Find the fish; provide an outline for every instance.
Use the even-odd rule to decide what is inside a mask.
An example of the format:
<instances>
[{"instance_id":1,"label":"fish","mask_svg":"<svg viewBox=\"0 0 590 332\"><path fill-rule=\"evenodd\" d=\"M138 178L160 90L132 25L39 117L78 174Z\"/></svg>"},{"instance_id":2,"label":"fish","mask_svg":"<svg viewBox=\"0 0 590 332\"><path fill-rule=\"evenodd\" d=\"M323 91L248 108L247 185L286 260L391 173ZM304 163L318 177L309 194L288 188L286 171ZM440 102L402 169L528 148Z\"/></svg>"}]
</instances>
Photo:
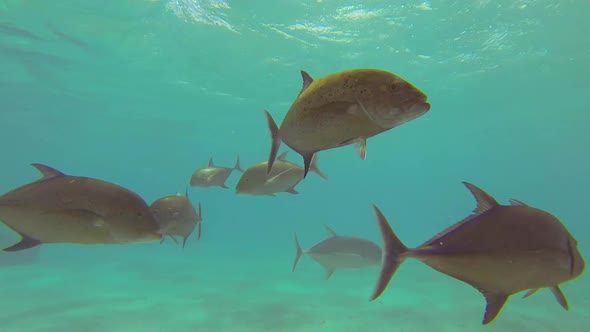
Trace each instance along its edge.
<instances>
[{"instance_id":1,"label":"fish","mask_svg":"<svg viewBox=\"0 0 590 332\"><path fill-rule=\"evenodd\" d=\"M417 248L407 248L394 233L386 218L377 206L373 205L384 246L384 255L381 272L370 300L374 300L382 294L398 268L408 258L415 258L434 269L469 285L476 289L485 297L486 306L482 324L486 325L495 320L511 295L528 289L530 293L538 289L549 288L563 308L568 309L567 300L559 286L580 276L585 268L585 262L577 247L578 243L558 218L548 212L531 206L517 199L509 199L510 205L501 205L491 196L480 188L468 182L462 182L475 198L477 205L472 214L441 232Z\"/></svg>"},{"instance_id":2,"label":"fish","mask_svg":"<svg viewBox=\"0 0 590 332\"><path fill-rule=\"evenodd\" d=\"M367 151L367 139L419 117L428 112L431 106L427 101L427 96L413 85L396 75L385 70L371 69L353 69L328 75L315 80L305 71L301 71L303 85L299 94L292 104L279 127L268 110L264 110L272 141L266 173L270 173L282 141L304 159L304 178L308 175L313 155L317 152L353 144L357 145L357 153L364 161Z\"/></svg>"},{"instance_id":3,"label":"fish","mask_svg":"<svg viewBox=\"0 0 590 332\"><path fill-rule=\"evenodd\" d=\"M201 203L198 204L198 214L189 197L188 190L186 190L185 195L175 195L163 197L156 200L149 206L161 228L163 236L161 242L162 243L167 235L176 242L175 236L179 236L183 238L182 248L184 248L187 240L196 228L198 229L197 234L197 239L200 240L202 231L202 210Z\"/></svg>"},{"instance_id":4,"label":"fish","mask_svg":"<svg viewBox=\"0 0 590 332\"><path fill-rule=\"evenodd\" d=\"M236 193L242 195L265 196L275 196L276 193L285 192L292 194L300 194L295 188L303 179L303 168L293 163L286 160L288 151L285 152L279 156L270 174L266 174L267 165L268 161L264 161L254 165L247 169L242 175L236 186ZM328 178L319 168L317 162L317 154L315 154L310 167L310 171L314 172L324 179Z\"/></svg>"},{"instance_id":5,"label":"fish","mask_svg":"<svg viewBox=\"0 0 590 332\"><path fill-rule=\"evenodd\" d=\"M193 173L191 177L190 182L191 187L220 187L225 189L229 189L225 183L233 171L236 170L243 173L244 171L240 165L240 159L238 155L235 166L231 168L222 167L214 165L213 158L210 158L208 165L209 166L198 169Z\"/></svg>"},{"instance_id":6,"label":"fish","mask_svg":"<svg viewBox=\"0 0 590 332\"><path fill-rule=\"evenodd\" d=\"M339 235L327 225L323 225L331 236L307 250L302 250L296 232L294 235L296 250L296 254L292 270L293 273L302 255L307 255L320 264L326 271L326 280L329 280L336 269L357 269L374 266L380 266L382 258L382 249L375 243L366 239L356 237Z\"/></svg>"},{"instance_id":7,"label":"fish","mask_svg":"<svg viewBox=\"0 0 590 332\"><path fill-rule=\"evenodd\" d=\"M12 190L0 197L0 220L9 228L20 235L21 241L2 250L12 252L28 249L42 244L53 243L88 244L125 244L139 242L149 242L161 239L160 227L145 201L136 193L118 185L97 179L86 177L69 175L49 166L41 164L31 164L43 175L40 179Z\"/></svg>"}]
</instances>

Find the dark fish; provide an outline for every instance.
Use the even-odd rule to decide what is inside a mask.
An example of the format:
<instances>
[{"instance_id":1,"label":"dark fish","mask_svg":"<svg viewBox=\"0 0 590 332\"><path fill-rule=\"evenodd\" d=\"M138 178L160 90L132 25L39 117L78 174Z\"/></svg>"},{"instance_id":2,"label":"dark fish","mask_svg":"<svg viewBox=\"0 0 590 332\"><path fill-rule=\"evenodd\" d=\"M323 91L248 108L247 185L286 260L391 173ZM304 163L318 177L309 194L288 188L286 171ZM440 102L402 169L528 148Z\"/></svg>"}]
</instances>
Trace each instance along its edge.
<instances>
[{"instance_id":1,"label":"dark fish","mask_svg":"<svg viewBox=\"0 0 590 332\"><path fill-rule=\"evenodd\" d=\"M371 300L375 299L382 294L399 265L407 258L416 258L436 270L468 284L480 291L487 301L483 324L488 324L495 319L511 295L524 290L546 288L551 289L560 305L567 309L567 300L558 285L574 279L584 272L585 263L577 247L577 242L557 218L549 213L529 206L515 199L510 200L511 205L500 205L493 197L474 185L464 182L477 201L477 206L473 214L456 224L448 228L417 248L409 249L398 239L380 210L374 206L385 247L385 253L381 273Z\"/></svg>"},{"instance_id":2,"label":"dark fish","mask_svg":"<svg viewBox=\"0 0 590 332\"><path fill-rule=\"evenodd\" d=\"M196 170L192 175L190 181L190 185L193 187L221 187L225 189L229 189L228 188L225 183L226 181L234 170L244 172L240 165L240 159L238 155L235 166L231 168L222 167L214 165L212 157L207 167L201 168Z\"/></svg>"},{"instance_id":3,"label":"dark fish","mask_svg":"<svg viewBox=\"0 0 590 332\"><path fill-rule=\"evenodd\" d=\"M53 25L48 23L47 25L48 29L52 31L52 33L64 41L76 46L82 49L88 49L88 44L84 41L80 39L64 33L59 30L54 26Z\"/></svg>"},{"instance_id":4,"label":"dark fish","mask_svg":"<svg viewBox=\"0 0 590 332\"><path fill-rule=\"evenodd\" d=\"M355 69L336 73L314 80L306 71L301 71L303 86L298 96L289 109L279 128L268 111L265 112L271 135L272 143L268 163L267 173L270 173L282 141L304 158L304 179L308 173L313 155L317 152L357 143L357 152L361 158L365 160L367 139L419 117L430 110L430 105L427 101L427 96L408 82L388 71L371 69Z\"/></svg>"},{"instance_id":5,"label":"dark fish","mask_svg":"<svg viewBox=\"0 0 590 332\"><path fill-rule=\"evenodd\" d=\"M330 278L336 269L356 269L373 266L378 266L381 262L382 251L380 247L371 241L362 238L347 236L339 236L329 227L325 226L331 237L322 241L311 248L307 250L302 250L298 241L297 235L295 234L296 255L292 270L294 272L301 255L307 255L324 267L326 271L326 279Z\"/></svg>"},{"instance_id":6,"label":"dark fish","mask_svg":"<svg viewBox=\"0 0 590 332\"><path fill-rule=\"evenodd\" d=\"M4 251L16 251L31 248L44 243L107 244L117 244L161 240L159 225L144 200L134 192L114 184L92 178L67 175L51 167L39 164L32 164L43 176L41 179L15 189L0 197L0 220L23 238L15 245L4 249Z\"/></svg>"},{"instance_id":7,"label":"dark fish","mask_svg":"<svg viewBox=\"0 0 590 332\"><path fill-rule=\"evenodd\" d=\"M0 24L0 33L3 34L10 35L23 39L29 39L35 41L42 41L43 39L32 33L26 30L10 25L4 24Z\"/></svg>"},{"instance_id":8,"label":"dark fish","mask_svg":"<svg viewBox=\"0 0 590 332\"><path fill-rule=\"evenodd\" d=\"M179 236L183 238L182 248L184 248L187 240L197 226L198 230L198 239L201 239L202 221L202 210L200 202L198 205L198 214L190 200L187 190L185 196L177 195L163 197L153 202L150 207L162 230L162 235L171 237L176 242L175 236ZM165 240L163 236L162 242Z\"/></svg>"}]
</instances>

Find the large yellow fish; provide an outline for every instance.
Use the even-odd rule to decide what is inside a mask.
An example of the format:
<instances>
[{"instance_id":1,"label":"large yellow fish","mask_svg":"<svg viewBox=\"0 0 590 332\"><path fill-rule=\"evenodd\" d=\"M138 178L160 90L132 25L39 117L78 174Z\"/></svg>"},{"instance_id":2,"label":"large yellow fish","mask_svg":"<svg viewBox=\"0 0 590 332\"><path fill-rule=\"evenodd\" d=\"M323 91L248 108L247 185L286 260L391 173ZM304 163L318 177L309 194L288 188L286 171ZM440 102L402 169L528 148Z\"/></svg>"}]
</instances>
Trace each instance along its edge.
<instances>
[{"instance_id":1,"label":"large yellow fish","mask_svg":"<svg viewBox=\"0 0 590 332\"><path fill-rule=\"evenodd\" d=\"M530 289L529 295L539 288L550 288L563 309L568 307L566 298L559 287L560 284L575 279L584 271L585 263L577 247L577 242L557 218L549 213L527 205L520 201L512 199L510 205L500 205L493 197L474 185L464 182L477 201L477 207L472 214L460 222L448 228L417 248L408 248L398 239L380 210L374 206L380 231L385 245L383 262L380 276L371 299L375 299L381 295L399 266L407 258L418 259L434 269L470 285L482 293L487 303L482 324L488 324L495 319L510 296L518 292Z\"/></svg>"},{"instance_id":2,"label":"large yellow fish","mask_svg":"<svg viewBox=\"0 0 590 332\"><path fill-rule=\"evenodd\" d=\"M160 228L151 211L143 199L135 193L118 185L87 177L71 176L45 165L33 164L36 169L42 173L43 178L15 189L0 197L0 220L23 238L15 245L4 249L4 251L16 251L31 248L44 243L107 244L120 244L136 242L161 240Z\"/></svg>"},{"instance_id":3,"label":"large yellow fish","mask_svg":"<svg viewBox=\"0 0 590 332\"><path fill-rule=\"evenodd\" d=\"M272 144L268 162L267 173L270 173L278 152L282 141L304 158L304 178L308 173L313 155L320 151L356 143L358 147L357 152L363 160L366 156L366 143L367 139L421 116L430 110L430 105L427 101L427 96L407 81L387 71L372 69L355 69L332 74L315 80L306 72L302 70L303 86L299 95L289 109L279 128L268 111L265 112L272 139Z\"/></svg>"}]
</instances>

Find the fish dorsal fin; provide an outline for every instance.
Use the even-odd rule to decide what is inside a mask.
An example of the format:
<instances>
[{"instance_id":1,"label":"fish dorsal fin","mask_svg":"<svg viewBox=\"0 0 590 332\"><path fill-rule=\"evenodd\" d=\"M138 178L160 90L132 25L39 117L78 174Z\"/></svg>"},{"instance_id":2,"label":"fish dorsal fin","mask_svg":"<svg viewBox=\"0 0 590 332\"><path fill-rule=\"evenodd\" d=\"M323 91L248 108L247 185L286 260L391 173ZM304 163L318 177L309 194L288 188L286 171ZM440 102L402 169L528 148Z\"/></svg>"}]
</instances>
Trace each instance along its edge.
<instances>
[{"instance_id":1,"label":"fish dorsal fin","mask_svg":"<svg viewBox=\"0 0 590 332\"><path fill-rule=\"evenodd\" d=\"M286 161L287 153L288 155L288 150L284 152L280 155L279 156L277 159L282 161Z\"/></svg>"},{"instance_id":2,"label":"fish dorsal fin","mask_svg":"<svg viewBox=\"0 0 590 332\"><path fill-rule=\"evenodd\" d=\"M56 177L65 176L65 174L58 170L49 166L41 164L35 163L31 165L36 168L42 175L44 180L45 179Z\"/></svg>"},{"instance_id":3,"label":"fish dorsal fin","mask_svg":"<svg viewBox=\"0 0 590 332\"><path fill-rule=\"evenodd\" d=\"M190 199L189 196L188 188L189 187L185 188L185 197L188 199Z\"/></svg>"},{"instance_id":4,"label":"fish dorsal fin","mask_svg":"<svg viewBox=\"0 0 590 332\"><path fill-rule=\"evenodd\" d=\"M211 157L208 164L209 167L213 167L216 165L214 165L212 157Z\"/></svg>"},{"instance_id":5,"label":"fish dorsal fin","mask_svg":"<svg viewBox=\"0 0 590 332\"><path fill-rule=\"evenodd\" d=\"M493 321L498 315L502 309L508 299L508 295L491 292L482 289L478 289L486 299L486 307L484 317L482 321L482 325L486 325Z\"/></svg>"},{"instance_id":6,"label":"fish dorsal fin","mask_svg":"<svg viewBox=\"0 0 590 332\"><path fill-rule=\"evenodd\" d=\"M303 82L302 84L302 88L299 94L300 95L312 84L314 80L313 79L306 71L302 70L301 69L301 74Z\"/></svg>"},{"instance_id":7,"label":"fish dorsal fin","mask_svg":"<svg viewBox=\"0 0 590 332\"><path fill-rule=\"evenodd\" d=\"M324 225L325 229L330 233L332 237L336 237L338 236L336 232L333 229L326 225Z\"/></svg>"},{"instance_id":8,"label":"fish dorsal fin","mask_svg":"<svg viewBox=\"0 0 590 332\"><path fill-rule=\"evenodd\" d=\"M478 187L472 184L467 182L462 182L471 192L475 198L477 202L477 207L472 211L476 214L480 214L493 208L500 205L494 198Z\"/></svg>"},{"instance_id":9,"label":"fish dorsal fin","mask_svg":"<svg viewBox=\"0 0 590 332\"><path fill-rule=\"evenodd\" d=\"M511 205L516 206L527 206L529 205L519 200L515 199L510 199L509 201Z\"/></svg>"}]
</instances>

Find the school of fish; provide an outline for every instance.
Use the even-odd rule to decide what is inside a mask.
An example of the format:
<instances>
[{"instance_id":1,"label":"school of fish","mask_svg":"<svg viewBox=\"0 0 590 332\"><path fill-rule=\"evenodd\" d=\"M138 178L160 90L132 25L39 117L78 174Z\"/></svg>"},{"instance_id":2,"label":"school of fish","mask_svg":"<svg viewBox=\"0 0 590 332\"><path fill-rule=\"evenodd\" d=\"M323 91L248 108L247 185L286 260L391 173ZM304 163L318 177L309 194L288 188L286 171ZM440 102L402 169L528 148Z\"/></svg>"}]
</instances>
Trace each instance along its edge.
<instances>
[{"instance_id":1,"label":"school of fish","mask_svg":"<svg viewBox=\"0 0 590 332\"><path fill-rule=\"evenodd\" d=\"M188 187L229 189L227 181L234 171L241 173L235 189L236 195L269 196L300 193L296 187L311 171L325 181L329 177L319 168L318 159L319 152L355 144L358 157L367 158L367 140L420 117L431 110L426 94L404 79L388 71L375 69L354 69L331 74L315 79L307 72L301 70L302 86L281 123L277 125L270 112L264 111L271 140L269 158L242 169L239 155L233 167L221 167L210 159L207 165L194 171L189 180L185 193L162 197L149 204L136 193L119 185L80 175L69 175L51 166L37 163L31 165L41 174L39 179L0 195L0 222L20 236L19 241L4 248L2 255L37 249L40 245L54 243L89 245L127 244L143 242L163 242L167 237L178 243L177 237L182 239L182 249L196 229L197 239L201 239L203 218L201 204L194 206L189 196ZM510 296L525 290L525 298L546 287L551 291L559 305L568 310L569 304L560 286L580 276L585 269L585 262L578 248L578 242L555 215L512 198L509 205L502 205L482 189L473 184L463 182L476 200L476 207L469 216L444 230L416 248L407 248L392 229L385 216L378 207L373 206L384 248L367 239L339 234L326 225L329 237L308 249L302 249L296 233L294 239L296 252L293 272L302 256L310 257L324 268L327 280L338 270L381 267L371 300L382 295L399 267L407 259L415 259L438 271L477 289L486 300L482 323L487 325L496 319ZM287 160L288 150L278 155L281 142L302 157L302 165Z\"/></svg>"}]
</instances>

